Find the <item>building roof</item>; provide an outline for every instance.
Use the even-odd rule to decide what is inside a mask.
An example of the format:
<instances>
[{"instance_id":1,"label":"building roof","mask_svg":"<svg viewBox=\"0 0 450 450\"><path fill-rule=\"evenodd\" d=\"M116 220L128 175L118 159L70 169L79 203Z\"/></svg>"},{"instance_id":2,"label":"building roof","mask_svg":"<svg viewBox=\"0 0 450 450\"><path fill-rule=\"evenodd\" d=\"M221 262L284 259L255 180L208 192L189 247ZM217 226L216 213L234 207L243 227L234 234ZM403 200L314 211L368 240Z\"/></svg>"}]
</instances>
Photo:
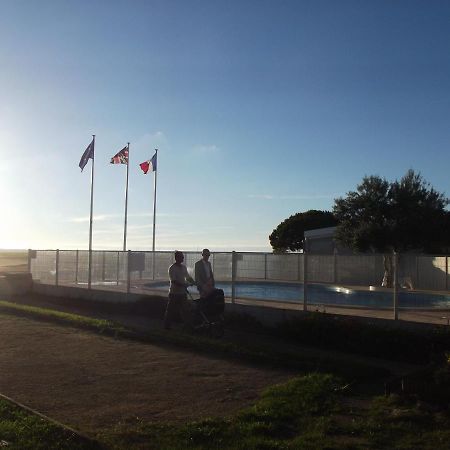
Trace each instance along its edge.
<instances>
[{"instance_id":1,"label":"building roof","mask_svg":"<svg viewBox=\"0 0 450 450\"><path fill-rule=\"evenodd\" d=\"M336 227L325 227L327 228L322 228L304 231L304 237L308 239L322 238L333 237L336 229Z\"/></svg>"}]
</instances>

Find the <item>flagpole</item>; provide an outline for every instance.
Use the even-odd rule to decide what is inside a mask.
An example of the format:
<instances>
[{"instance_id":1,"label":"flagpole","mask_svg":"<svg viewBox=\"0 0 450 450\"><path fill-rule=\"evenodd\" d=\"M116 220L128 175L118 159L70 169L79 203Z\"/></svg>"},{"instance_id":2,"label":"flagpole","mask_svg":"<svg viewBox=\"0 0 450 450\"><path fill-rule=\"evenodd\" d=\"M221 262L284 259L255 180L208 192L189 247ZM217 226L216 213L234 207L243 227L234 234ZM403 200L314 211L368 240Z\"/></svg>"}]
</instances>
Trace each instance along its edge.
<instances>
[{"instance_id":1,"label":"flagpole","mask_svg":"<svg viewBox=\"0 0 450 450\"><path fill-rule=\"evenodd\" d=\"M93 196L94 174L94 169L95 147L95 135L91 135L93 136L93 150L92 154L91 177L91 184L90 207L90 218L89 237L89 241L88 274L88 289L91 289L92 271L92 239L93 217Z\"/></svg>"},{"instance_id":2,"label":"flagpole","mask_svg":"<svg viewBox=\"0 0 450 450\"><path fill-rule=\"evenodd\" d=\"M124 232L123 251L125 252L127 249L127 214L128 194L129 174L129 148L130 144L128 141L127 145L128 153L128 157L126 175L126 180L125 201L125 213Z\"/></svg>"},{"instance_id":3,"label":"flagpole","mask_svg":"<svg viewBox=\"0 0 450 450\"><path fill-rule=\"evenodd\" d=\"M153 210L153 233L152 254L152 278L154 281L155 277L155 235L156 213L156 196L157 178L158 164L157 162L156 168L154 172L154 189ZM155 149L156 161L157 161L157 155L158 149Z\"/></svg>"},{"instance_id":4,"label":"flagpole","mask_svg":"<svg viewBox=\"0 0 450 450\"><path fill-rule=\"evenodd\" d=\"M153 210L153 240L152 249L154 255L155 249L155 233L156 213L156 196L157 180L157 176L158 166L157 166L155 171L154 182L154 191ZM156 162L157 160L157 155L158 149L155 149L156 157Z\"/></svg>"}]
</instances>

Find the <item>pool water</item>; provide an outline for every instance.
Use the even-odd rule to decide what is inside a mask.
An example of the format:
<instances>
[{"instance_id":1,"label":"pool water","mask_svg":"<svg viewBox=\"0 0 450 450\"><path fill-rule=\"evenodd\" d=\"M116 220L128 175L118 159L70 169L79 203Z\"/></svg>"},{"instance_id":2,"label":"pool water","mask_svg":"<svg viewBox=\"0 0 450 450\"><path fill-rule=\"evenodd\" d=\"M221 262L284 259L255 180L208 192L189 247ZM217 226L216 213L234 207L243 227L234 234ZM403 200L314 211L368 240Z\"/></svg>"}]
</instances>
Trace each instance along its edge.
<instances>
[{"instance_id":1,"label":"pool water","mask_svg":"<svg viewBox=\"0 0 450 450\"><path fill-rule=\"evenodd\" d=\"M372 307L385 307L389 308L393 306L393 296L391 292L371 291L353 290L337 286L320 284L309 284L307 290L308 304L322 304ZM273 300L298 303L303 302L303 284L299 283L251 282L236 282L235 287L235 295L240 298ZM399 307L416 308L450 308L450 295L430 294L400 291L398 295ZM164 282L146 284L148 288L168 291L168 283ZM221 283L216 284L218 289L223 289L226 297L231 297L231 283ZM199 293L194 286L188 289L194 297Z\"/></svg>"}]
</instances>

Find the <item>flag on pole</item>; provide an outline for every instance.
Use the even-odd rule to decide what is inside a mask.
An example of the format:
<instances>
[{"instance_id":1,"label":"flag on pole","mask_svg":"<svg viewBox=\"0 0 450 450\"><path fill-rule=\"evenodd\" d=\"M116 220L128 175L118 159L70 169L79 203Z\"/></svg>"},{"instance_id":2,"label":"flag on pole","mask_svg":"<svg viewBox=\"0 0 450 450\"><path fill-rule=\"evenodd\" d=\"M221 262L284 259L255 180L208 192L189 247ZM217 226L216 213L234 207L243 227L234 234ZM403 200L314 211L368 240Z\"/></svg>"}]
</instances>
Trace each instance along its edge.
<instances>
[{"instance_id":1,"label":"flag on pole","mask_svg":"<svg viewBox=\"0 0 450 450\"><path fill-rule=\"evenodd\" d=\"M110 163L113 164L128 164L128 162L129 152L127 147L124 147L124 148L111 158Z\"/></svg>"},{"instance_id":2,"label":"flag on pole","mask_svg":"<svg viewBox=\"0 0 450 450\"><path fill-rule=\"evenodd\" d=\"M140 163L140 166L142 170L144 173L145 174L150 171L152 172L157 170L157 153L155 153L151 159L142 163Z\"/></svg>"},{"instance_id":3,"label":"flag on pole","mask_svg":"<svg viewBox=\"0 0 450 450\"><path fill-rule=\"evenodd\" d=\"M80 166L82 172L88 161L89 159L93 159L94 157L94 139L93 139L84 152L80 160L79 165Z\"/></svg>"}]
</instances>

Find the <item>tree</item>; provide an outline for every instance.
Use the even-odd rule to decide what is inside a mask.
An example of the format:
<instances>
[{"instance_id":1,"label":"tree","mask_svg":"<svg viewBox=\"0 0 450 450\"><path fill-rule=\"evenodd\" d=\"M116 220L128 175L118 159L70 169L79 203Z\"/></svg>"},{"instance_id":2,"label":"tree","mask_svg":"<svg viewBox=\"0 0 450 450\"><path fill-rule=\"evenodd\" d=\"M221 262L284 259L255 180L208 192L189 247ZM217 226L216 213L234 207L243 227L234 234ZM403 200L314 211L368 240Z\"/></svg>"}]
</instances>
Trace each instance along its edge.
<instances>
[{"instance_id":1,"label":"tree","mask_svg":"<svg viewBox=\"0 0 450 450\"><path fill-rule=\"evenodd\" d=\"M389 183L380 177L376 176L364 177L361 184L357 186L357 190L349 192L345 198L340 198L336 199L333 211L339 222L336 230L335 237L341 244L355 251L377 251L382 252L391 251L389 238L391 231L390 229L391 225L389 219Z\"/></svg>"},{"instance_id":2,"label":"tree","mask_svg":"<svg viewBox=\"0 0 450 450\"><path fill-rule=\"evenodd\" d=\"M449 199L442 193L437 192L431 185L422 178L420 174L416 174L412 169L400 180L392 183L390 193L392 217L392 248L399 252L404 251L417 250L427 253L443 253L448 246L450 241L447 227L449 214L445 207L449 204Z\"/></svg>"},{"instance_id":3,"label":"tree","mask_svg":"<svg viewBox=\"0 0 450 450\"><path fill-rule=\"evenodd\" d=\"M436 191L419 173L409 170L400 180L390 183L383 178L376 176L365 177L356 190L348 193L346 197L336 199L333 211L339 223L335 235L336 239L344 245L356 251L369 251L386 253L414 251L427 252L443 252L450 245L450 237L446 231L449 223L449 213L445 209L449 201L443 194ZM385 274L384 285L391 285L391 261L385 257Z\"/></svg>"},{"instance_id":4,"label":"tree","mask_svg":"<svg viewBox=\"0 0 450 450\"><path fill-rule=\"evenodd\" d=\"M337 222L333 214L329 211L309 210L309 211L298 213L287 218L277 226L270 235L269 239L272 247L275 252L295 251L303 249L304 231L320 228L335 226Z\"/></svg>"}]
</instances>

